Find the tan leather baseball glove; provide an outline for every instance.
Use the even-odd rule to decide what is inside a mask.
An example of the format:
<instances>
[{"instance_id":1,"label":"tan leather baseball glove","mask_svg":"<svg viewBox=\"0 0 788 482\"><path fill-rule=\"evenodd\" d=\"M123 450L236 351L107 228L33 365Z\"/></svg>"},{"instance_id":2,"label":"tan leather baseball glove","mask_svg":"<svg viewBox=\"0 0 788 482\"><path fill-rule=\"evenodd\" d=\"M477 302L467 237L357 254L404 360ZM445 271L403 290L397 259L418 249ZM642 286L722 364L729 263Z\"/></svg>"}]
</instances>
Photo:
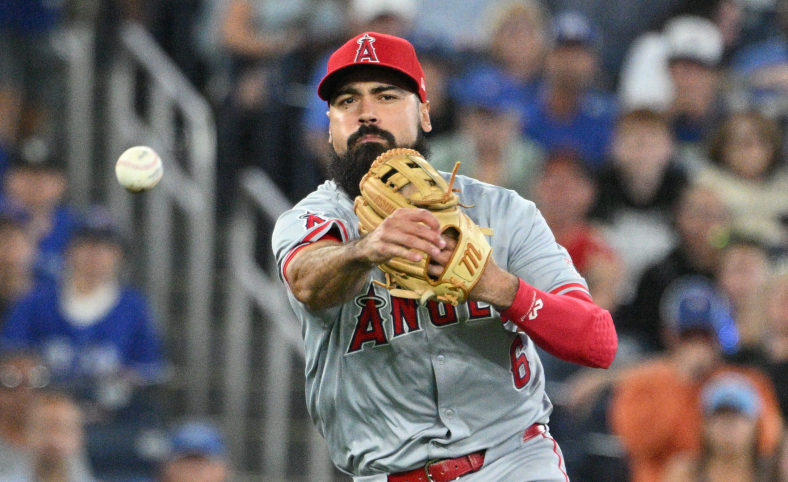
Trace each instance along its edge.
<instances>
[{"instance_id":1,"label":"tan leather baseball glove","mask_svg":"<svg viewBox=\"0 0 788 482\"><path fill-rule=\"evenodd\" d=\"M418 299L422 304L432 298L455 305L466 301L469 293L479 280L493 250L484 236L493 234L491 229L478 227L462 210L456 192L452 187L459 161L455 168L449 183L414 149L392 149L380 155L360 182L361 195L355 199L354 209L359 219L359 230L362 235L373 230L398 208L422 208L431 211L440 222L441 233L455 239L456 245L451 257L438 278L431 277L428 272L430 258L425 252L421 262L415 262L396 256L378 267L387 274L387 284L377 283L391 291L393 296Z\"/></svg>"}]
</instances>

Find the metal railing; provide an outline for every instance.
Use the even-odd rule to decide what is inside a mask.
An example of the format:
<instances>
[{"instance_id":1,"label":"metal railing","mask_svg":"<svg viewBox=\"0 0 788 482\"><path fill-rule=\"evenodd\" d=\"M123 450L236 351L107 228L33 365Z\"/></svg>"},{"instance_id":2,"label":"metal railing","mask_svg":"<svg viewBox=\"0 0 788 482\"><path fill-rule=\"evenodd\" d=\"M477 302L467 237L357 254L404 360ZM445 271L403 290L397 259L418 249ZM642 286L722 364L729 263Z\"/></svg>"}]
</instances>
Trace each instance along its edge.
<instances>
[{"instance_id":1,"label":"metal railing","mask_svg":"<svg viewBox=\"0 0 788 482\"><path fill-rule=\"evenodd\" d=\"M80 186L71 201L82 206L91 203L91 191L99 186L110 209L131 240L139 275L169 341L182 340L174 348L176 375L169 384L171 391L185 394L186 405L178 413L220 416L234 458L237 480L274 481L298 480L328 482L337 478L323 440L305 414L303 392L304 349L298 322L288 304L284 286L278 279L274 261L258 262L260 249L270 253L269 236L259 236L259 230L272 227L279 215L291 205L262 171L247 171L241 176L237 208L230 220L226 236L218 236L215 216L216 182L216 132L211 107L178 70L144 28L131 22L120 29L120 49L108 74L106 106L93 118L97 80L102 74L93 70L93 31L84 26L69 31L69 176L73 186ZM128 147L147 144L160 154L166 167L161 185L148 192L134 196L121 188L114 178L114 160ZM226 243L227 280L223 279L216 263L221 243ZM92 152L94 131L106 136L102 156ZM224 290L224 311L214 310L217 288Z\"/></svg>"},{"instance_id":2,"label":"metal railing","mask_svg":"<svg viewBox=\"0 0 788 482\"><path fill-rule=\"evenodd\" d=\"M251 386L249 382L250 365L253 361L253 346L256 342L250 335L255 320L254 309L261 310L265 334L261 355L265 370L261 390L263 398L263 416L257 429L262 435L262 464L264 474L272 480L287 480L288 464L294 462L288 455L294 433L291 426L293 419L291 398L293 390L289 380L302 378L295 376L295 370L303 370L303 363L294 363L294 354L298 362L304 362L304 351L300 325L289 305L284 285L278 280L278 270L272 257L262 266L258 259L258 240L263 239L267 244L262 247L270 252L269 236L257 236L259 229L271 229L279 216L292 207L274 183L259 168L242 172L240 179L240 196L231 222L229 253L231 277L228 287L228 312L225 340L226 406L225 425L230 435L231 446L241 448L247 431L256 429L246 425ZM308 459L299 461L307 473L303 480L328 482L333 479L334 470L329 459L324 440L306 418L306 425L301 432Z\"/></svg>"},{"instance_id":3,"label":"metal railing","mask_svg":"<svg viewBox=\"0 0 788 482\"><path fill-rule=\"evenodd\" d=\"M95 81L95 53L94 44L95 28L88 22L79 22L70 26L64 33L64 47L63 52L66 56L66 74L68 89L66 116L65 120L67 132L68 146L67 164L69 181L72 186L81 187L70 192L71 202L81 207L89 205L91 201L91 191L89 187L93 185L93 148Z\"/></svg>"},{"instance_id":4,"label":"metal railing","mask_svg":"<svg viewBox=\"0 0 788 482\"><path fill-rule=\"evenodd\" d=\"M185 370L176 376L184 381L188 413L205 416L208 409L211 370L206 365L211 358L213 303L213 286L215 271L215 204L216 130L210 105L190 84L143 27L131 23L122 26L120 33L121 49L110 73L108 106L108 152L111 159L116 159L128 147L143 144L154 148L164 160L165 172L161 185L144 194L132 196L115 182L114 163L110 163L106 175L108 204L121 225L133 228L131 239L139 239L143 252L139 253L145 261L144 277L146 290L168 336L185 337ZM178 320L184 329L172 332Z\"/></svg>"}]
</instances>

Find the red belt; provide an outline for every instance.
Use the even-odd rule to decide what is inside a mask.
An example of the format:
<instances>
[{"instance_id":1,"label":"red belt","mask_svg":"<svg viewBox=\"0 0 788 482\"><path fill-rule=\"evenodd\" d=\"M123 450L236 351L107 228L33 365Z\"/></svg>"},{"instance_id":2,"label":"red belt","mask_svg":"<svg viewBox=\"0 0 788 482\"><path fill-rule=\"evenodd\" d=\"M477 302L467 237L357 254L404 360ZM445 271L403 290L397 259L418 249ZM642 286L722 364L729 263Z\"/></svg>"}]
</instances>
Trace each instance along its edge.
<instances>
[{"instance_id":1,"label":"red belt","mask_svg":"<svg viewBox=\"0 0 788 482\"><path fill-rule=\"evenodd\" d=\"M448 482L478 470L483 466L484 462L485 450L452 459L438 460L429 462L423 467L406 472L388 475L388 482ZM541 424L534 424L527 428L524 433L523 440L526 441L545 432L545 426Z\"/></svg>"}]
</instances>

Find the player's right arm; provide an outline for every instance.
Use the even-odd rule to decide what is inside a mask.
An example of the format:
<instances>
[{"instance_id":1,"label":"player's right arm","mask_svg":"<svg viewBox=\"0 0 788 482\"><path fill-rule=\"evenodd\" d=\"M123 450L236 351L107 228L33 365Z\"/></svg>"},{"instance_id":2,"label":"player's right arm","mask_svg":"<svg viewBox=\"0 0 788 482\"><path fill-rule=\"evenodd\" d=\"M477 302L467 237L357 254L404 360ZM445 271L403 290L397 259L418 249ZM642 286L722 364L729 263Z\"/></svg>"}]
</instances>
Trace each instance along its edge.
<instances>
[{"instance_id":1,"label":"player's right arm","mask_svg":"<svg viewBox=\"0 0 788 482\"><path fill-rule=\"evenodd\" d=\"M440 224L435 216L423 209L399 209L381 223L378 227L362 238L342 243L332 240L322 240L302 248L292 256L284 271L284 276L295 298L312 310L322 310L337 306L349 300L361 291L369 273L376 265L387 261L394 257L401 257L416 262L421 261L424 252L435 258L446 244L440 235Z\"/></svg>"}]
</instances>

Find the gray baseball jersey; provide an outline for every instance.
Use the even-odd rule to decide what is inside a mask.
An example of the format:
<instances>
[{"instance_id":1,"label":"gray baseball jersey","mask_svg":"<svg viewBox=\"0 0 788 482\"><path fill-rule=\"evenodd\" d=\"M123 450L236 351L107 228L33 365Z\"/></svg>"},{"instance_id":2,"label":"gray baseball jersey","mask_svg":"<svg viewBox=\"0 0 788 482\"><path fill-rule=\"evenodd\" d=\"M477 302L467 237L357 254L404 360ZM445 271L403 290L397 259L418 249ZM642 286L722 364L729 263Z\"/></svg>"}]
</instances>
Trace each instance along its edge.
<instances>
[{"instance_id":1,"label":"gray baseball jersey","mask_svg":"<svg viewBox=\"0 0 788 482\"><path fill-rule=\"evenodd\" d=\"M290 303L301 321L306 353L306 392L309 411L318 430L327 439L332 460L338 468L355 476L401 472L422 466L429 460L457 457L503 444L534 423L547 423L552 406L544 390L544 373L532 340L510 323L503 323L495 308L477 301L454 306L432 301L421 307L417 301L394 297L371 281L385 281L382 270L372 269L363 288L353 300L324 311L311 311L290 293ZM587 284L574 268L566 251L558 244L534 204L505 189L458 175L454 185L469 217L480 226L493 228L494 233L489 239L496 263L540 290L560 294L573 290L587 291ZM295 252L301 247L328 236L345 242L359 237L352 200L329 181L281 216L276 225L272 241L281 275Z\"/></svg>"}]
</instances>

